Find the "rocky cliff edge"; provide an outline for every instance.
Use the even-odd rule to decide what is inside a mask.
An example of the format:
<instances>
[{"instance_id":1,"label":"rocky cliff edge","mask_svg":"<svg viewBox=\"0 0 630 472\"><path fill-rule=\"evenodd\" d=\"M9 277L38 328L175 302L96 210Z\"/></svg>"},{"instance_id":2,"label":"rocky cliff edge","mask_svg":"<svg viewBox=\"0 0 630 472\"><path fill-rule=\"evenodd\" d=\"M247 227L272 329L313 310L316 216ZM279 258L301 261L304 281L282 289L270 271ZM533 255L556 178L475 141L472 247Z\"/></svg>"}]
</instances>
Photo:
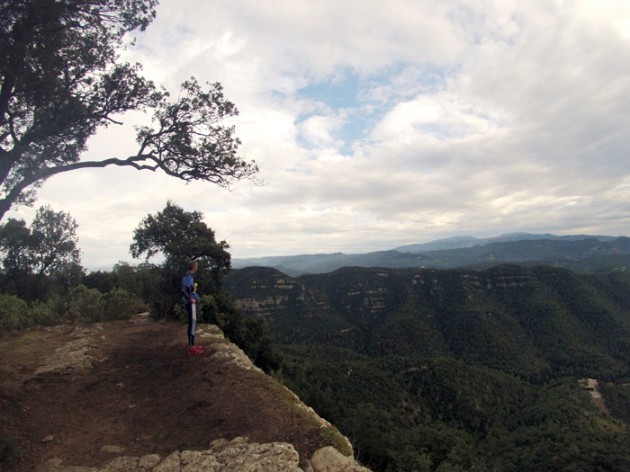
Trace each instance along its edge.
<instances>
[{"instance_id":1,"label":"rocky cliff edge","mask_svg":"<svg viewBox=\"0 0 630 472\"><path fill-rule=\"evenodd\" d=\"M42 472L116 472L263 471L363 472L368 470L354 461L350 443L335 427L319 416L292 392L256 367L238 347L228 341L215 325L203 325L197 337L206 348L203 356L187 356L185 348L185 325L168 322L153 322L144 314L127 320L82 327L63 326L33 330L21 335L0 339L0 414L1 434L10 439L12 453L9 461L0 465L0 470L32 470Z\"/></svg>"}]
</instances>

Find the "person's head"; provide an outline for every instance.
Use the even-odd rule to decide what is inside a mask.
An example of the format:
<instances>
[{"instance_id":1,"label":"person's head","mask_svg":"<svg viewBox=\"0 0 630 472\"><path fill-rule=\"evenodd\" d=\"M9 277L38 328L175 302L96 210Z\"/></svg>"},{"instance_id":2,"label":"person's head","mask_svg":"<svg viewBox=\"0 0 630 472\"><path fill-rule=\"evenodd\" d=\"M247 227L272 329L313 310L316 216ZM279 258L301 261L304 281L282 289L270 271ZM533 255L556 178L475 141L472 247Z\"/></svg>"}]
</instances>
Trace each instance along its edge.
<instances>
[{"instance_id":1,"label":"person's head","mask_svg":"<svg viewBox=\"0 0 630 472\"><path fill-rule=\"evenodd\" d=\"M188 272L191 272L189 273L194 274L197 270L198 266L196 261L192 260L188 262Z\"/></svg>"}]
</instances>

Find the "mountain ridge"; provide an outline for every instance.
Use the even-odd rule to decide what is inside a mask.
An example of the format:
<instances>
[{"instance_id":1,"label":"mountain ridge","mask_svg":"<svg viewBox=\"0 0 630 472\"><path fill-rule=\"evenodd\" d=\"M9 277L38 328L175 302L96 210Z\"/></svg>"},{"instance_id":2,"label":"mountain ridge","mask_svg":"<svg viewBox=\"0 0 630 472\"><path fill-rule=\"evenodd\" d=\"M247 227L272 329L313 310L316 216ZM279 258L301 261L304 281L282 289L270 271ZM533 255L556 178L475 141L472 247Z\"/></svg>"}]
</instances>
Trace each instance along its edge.
<instances>
[{"instance_id":1,"label":"mountain ridge","mask_svg":"<svg viewBox=\"0 0 630 472\"><path fill-rule=\"evenodd\" d=\"M439 239L425 243L405 245L393 248L393 250L404 252L417 252L465 248L503 242L513 242L544 239L569 241L587 239L593 238L602 241L607 241L619 237L603 235L555 235L551 233L538 233L514 232L492 237L480 238L469 236L452 237Z\"/></svg>"},{"instance_id":2,"label":"mountain ridge","mask_svg":"<svg viewBox=\"0 0 630 472\"><path fill-rule=\"evenodd\" d=\"M290 276L331 272L345 266L368 267L380 267L396 269L425 267L442 268L467 267L487 267L492 264L505 263L551 264L584 271L604 269L610 269L630 263L630 240L625 237L579 235L557 236L544 234L512 233L497 237L480 239L471 237L448 238L424 244L403 246L387 251L379 251L362 254L346 254L342 253L322 254L308 254L288 256L276 256L248 259L234 259L231 264L237 269L253 266L273 267ZM629 256L620 258L619 263L607 256Z\"/></svg>"}]
</instances>

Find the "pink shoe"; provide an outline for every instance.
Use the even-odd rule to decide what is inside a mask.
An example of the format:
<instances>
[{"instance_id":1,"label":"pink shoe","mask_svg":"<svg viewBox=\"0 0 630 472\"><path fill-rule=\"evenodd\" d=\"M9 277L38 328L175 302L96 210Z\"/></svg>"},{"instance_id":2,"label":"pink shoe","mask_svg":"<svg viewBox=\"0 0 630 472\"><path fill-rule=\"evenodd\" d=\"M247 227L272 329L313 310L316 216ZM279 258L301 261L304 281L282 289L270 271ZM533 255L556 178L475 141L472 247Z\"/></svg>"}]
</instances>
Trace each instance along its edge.
<instances>
[{"instance_id":1,"label":"pink shoe","mask_svg":"<svg viewBox=\"0 0 630 472\"><path fill-rule=\"evenodd\" d=\"M193 356L197 356L203 354L203 351L199 351L196 347L197 346L194 346L187 348L186 352L188 353L186 354Z\"/></svg>"},{"instance_id":2,"label":"pink shoe","mask_svg":"<svg viewBox=\"0 0 630 472\"><path fill-rule=\"evenodd\" d=\"M191 347L190 350L194 355L199 355L203 354L204 351L203 346L195 345Z\"/></svg>"}]
</instances>

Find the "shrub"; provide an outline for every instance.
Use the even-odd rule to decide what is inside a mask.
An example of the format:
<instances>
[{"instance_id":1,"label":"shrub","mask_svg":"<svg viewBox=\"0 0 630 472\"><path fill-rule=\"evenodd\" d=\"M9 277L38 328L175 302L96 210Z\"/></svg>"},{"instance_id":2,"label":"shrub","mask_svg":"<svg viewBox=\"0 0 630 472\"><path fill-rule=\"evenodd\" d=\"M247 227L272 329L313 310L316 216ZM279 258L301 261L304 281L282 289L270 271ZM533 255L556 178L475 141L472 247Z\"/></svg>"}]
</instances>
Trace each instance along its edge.
<instances>
[{"instance_id":1,"label":"shrub","mask_svg":"<svg viewBox=\"0 0 630 472\"><path fill-rule=\"evenodd\" d=\"M201 308L201 320L205 322L215 323L216 325L217 316L219 313L219 308L214 297L211 295L205 295L201 297L200 310Z\"/></svg>"},{"instance_id":2,"label":"shrub","mask_svg":"<svg viewBox=\"0 0 630 472\"><path fill-rule=\"evenodd\" d=\"M26 302L14 295L0 294L0 330L5 331L20 329L28 325L29 319L28 306Z\"/></svg>"},{"instance_id":3,"label":"shrub","mask_svg":"<svg viewBox=\"0 0 630 472\"><path fill-rule=\"evenodd\" d=\"M68 308L65 316L71 321L98 321L103 318L105 305L103 301L103 294L96 289L89 289L83 285L78 285L70 290L70 299L68 302Z\"/></svg>"},{"instance_id":4,"label":"shrub","mask_svg":"<svg viewBox=\"0 0 630 472\"><path fill-rule=\"evenodd\" d=\"M182 303L178 303L180 304L176 304L173 308L173 314L172 316L176 319L182 321L187 321L187 313Z\"/></svg>"},{"instance_id":5,"label":"shrub","mask_svg":"<svg viewBox=\"0 0 630 472\"><path fill-rule=\"evenodd\" d=\"M56 300L49 300L45 302L35 302L30 306L29 315L33 324L40 326L50 326L58 324L62 321L62 312L59 312Z\"/></svg>"},{"instance_id":6,"label":"shrub","mask_svg":"<svg viewBox=\"0 0 630 472\"><path fill-rule=\"evenodd\" d=\"M134 314L146 311L148 308L145 302L136 295L131 293L124 289L120 288L112 288L103 298L103 319L109 320L120 319L125 319Z\"/></svg>"}]
</instances>

